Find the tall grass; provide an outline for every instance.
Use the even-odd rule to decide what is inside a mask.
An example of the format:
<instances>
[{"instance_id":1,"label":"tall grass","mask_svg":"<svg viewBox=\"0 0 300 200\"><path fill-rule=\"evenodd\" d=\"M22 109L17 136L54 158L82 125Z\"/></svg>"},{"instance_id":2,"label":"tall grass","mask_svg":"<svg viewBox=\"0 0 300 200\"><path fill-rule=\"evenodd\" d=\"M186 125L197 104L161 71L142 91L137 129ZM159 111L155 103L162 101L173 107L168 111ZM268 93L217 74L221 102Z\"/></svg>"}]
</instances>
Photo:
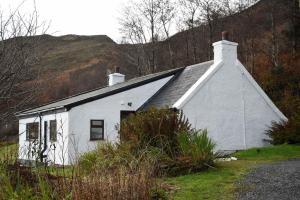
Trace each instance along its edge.
<instances>
[{"instance_id":1,"label":"tall grass","mask_svg":"<svg viewBox=\"0 0 300 200\"><path fill-rule=\"evenodd\" d=\"M193 130L194 131L187 132L183 132L178 135L178 139L179 147L181 153L180 155L181 159L183 159L187 160L192 163L196 168L211 165L215 157L214 153L213 151L215 147L215 143L209 138L207 134L207 130L201 130L197 131Z\"/></svg>"},{"instance_id":2,"label":"tall grass","mask_svg":"<svg viewBox=\"0 0 300 200\"><path fill-rule=\"evenodd\" d=\"M151 174L151 166L141 166L137 168L133 171L126 167L122 166L118 166L115 170L99 170L95 171L89 175L84 178L77 178L74 180L72 194L73 199L77 200L86 199L116 199L114 200L123 199L151 199L151 190L155 187L154 183L154 178Z\"/></svg>"},{"instance_id":3,"label":"tall grass","mask_svg":"<svg viewBox=\"0 0 300 200\"><path fill-rule=\"evenodd\" d=\"M84 154L80 159L78 164L79 170L85 174L85 178L79 178L75 179L73 184L74 188L72 195L73 199L150 199L154 191L158 190L159 186L156 181L155 177L155 173L157 157L159 154L156 149L142 149L137 152L132 152L130 148L130 144L123 143L123 145L107 143L99 145L96 150Z\"/></svg>"},{"instance_id":4,"label":"tall grass","mask_svg":"<svg viewBox=\"0 0 300 200\"><path fill-rule=\"evenodd\" d=\"M117 199L151 199L153 194L158 190L159 186L156 182L153 173L154 160L148 159L146 155L149 153L145 151L139 156L133 156L127 151L127 147L123 146L119 148L112 144L108 144L103 147L93 152L96 156L90 160L92 153L88 153L82 158L80 163L67 168L73 168L74 174L66 173L55 173L54 170L60 171L62 169L49 166L26 167L19 164L16 159L17 157L9 162L5 161L0 162L0 200L5 199L73 199L77 200L82 199L105 199L110 200ZM95 160L96 157L99 156L99 160ZM101 162L107 159L110 161ZM89 161L89 165L85 165ZM102 155L97 154L101 152Z\"/></svg>"}]
</instances>

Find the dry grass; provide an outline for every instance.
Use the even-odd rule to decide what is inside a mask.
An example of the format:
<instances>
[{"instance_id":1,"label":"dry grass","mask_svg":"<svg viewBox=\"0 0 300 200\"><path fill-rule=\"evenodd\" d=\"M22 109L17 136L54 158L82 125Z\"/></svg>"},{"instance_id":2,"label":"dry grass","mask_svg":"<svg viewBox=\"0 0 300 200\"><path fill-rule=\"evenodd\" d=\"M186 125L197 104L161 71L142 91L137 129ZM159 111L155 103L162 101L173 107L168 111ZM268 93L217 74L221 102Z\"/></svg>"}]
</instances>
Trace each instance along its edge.
<instances>
[{"instance_id":1,"label":"dry grass","mask_svg":"<svg viewBox=\"0 0 300 200\"><path fill-rule=\"evenodd\" d=\"M134 200L143 199L152 199L152 195L157 191L159 187L153 175L153 165L145 162L138 162L132 169L130 166L118 165L112 168L107 169L103 168L96 168L89 173L83 172L81 168L77 165L68 167L68 171L71 167L74 173L61 173L61 168L56 168L52 166L48 167L43 166L35 167L27 167L18 165L16 153L17 145L1 146L0 151L1 158L0 165L0 175L1 179L0 192L0 200L5 199L73 199L75 200L88 199L98 200L96 199L117 200L130 199Z\"/></svg>"},{"instance_id":2,"label":"dry grass","mask_svg":"<svg viewBox=\"0 0 300 200\"><path fill-rule=\"evenodd\" d=\"M72 191L72 195L73 199L77 200L86 199L110 199L114 200L133 199L151 199L151 190L156 187L154 179L149 172L150 170L144 167L139 168L135 171L132 171L127 168L122 168L122 167L115 170L107 172L97 172L83 178L75 179Z\"/></svg>"}]
</instances>

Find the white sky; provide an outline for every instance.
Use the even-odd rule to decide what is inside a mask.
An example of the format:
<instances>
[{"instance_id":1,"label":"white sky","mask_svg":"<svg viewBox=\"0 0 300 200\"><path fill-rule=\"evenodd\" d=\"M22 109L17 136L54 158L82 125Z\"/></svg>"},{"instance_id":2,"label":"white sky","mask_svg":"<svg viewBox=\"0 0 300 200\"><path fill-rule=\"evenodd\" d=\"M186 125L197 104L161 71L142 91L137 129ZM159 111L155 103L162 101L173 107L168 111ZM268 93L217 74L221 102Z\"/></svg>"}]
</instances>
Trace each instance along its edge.
<instances>
[{"instance_id":1,"label":"white sky","mask_svg":"<svg viewBox=\"0 0 300 200\"><path fill-rule=\"evenodd\" d=\"M117 42L121 40L121 35L119 32L119 27L118 18L123 5L130 0L36 0L36 5L39 16L40 16L39 20L50 22L50 27L47 33L53 35L77 34L78 35L98 35L103 34L107 35ZM34 8L34 0L27 0L22 4L23 0L0 0L0 10L8 13L10 10L14 10L21 4L20 9L22 13L31 13Z\"/></svg>"}]
</instances>

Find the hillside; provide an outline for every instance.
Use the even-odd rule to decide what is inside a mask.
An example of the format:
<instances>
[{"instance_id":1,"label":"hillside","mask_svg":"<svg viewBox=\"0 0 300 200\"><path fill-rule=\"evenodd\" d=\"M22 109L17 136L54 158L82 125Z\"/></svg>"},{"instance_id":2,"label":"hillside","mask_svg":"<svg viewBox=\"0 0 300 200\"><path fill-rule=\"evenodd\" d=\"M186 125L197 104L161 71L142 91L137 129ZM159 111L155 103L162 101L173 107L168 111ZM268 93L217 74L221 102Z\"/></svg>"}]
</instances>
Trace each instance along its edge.
<instances>
[{"instance_id":1,"label":"hillside","mask_svg":"<svg viewBox=\"0 0 300 200\"><path fill-rule=\"evenodd\" d=\"M33 66L35 69L40 70L40 76L38 80L43 89L37 103L46 102L74 94L80 92L105 85L106 83L106 75L109 70L113 70L115 66L122 66L121 71L130 78L136 74L135 67L129 64L126 55L122 52L117 44L107 36L97 35L99 36L86 36L68 35L57 37L47 35L40 37L37 49L39 53L39 61L37 65Z\"/></svg>"}]
</instances>

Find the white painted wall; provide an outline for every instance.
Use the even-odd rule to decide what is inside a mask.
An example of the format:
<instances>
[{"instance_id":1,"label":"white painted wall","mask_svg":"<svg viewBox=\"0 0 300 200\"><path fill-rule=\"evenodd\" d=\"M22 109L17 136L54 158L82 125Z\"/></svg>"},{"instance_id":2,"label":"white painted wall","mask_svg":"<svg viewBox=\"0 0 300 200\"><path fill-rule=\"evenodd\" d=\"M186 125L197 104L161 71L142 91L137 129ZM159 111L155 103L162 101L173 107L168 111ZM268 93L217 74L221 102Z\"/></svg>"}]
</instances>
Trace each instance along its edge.
<instances>
[{"instance_id":1,"label":"white painted wall","mask_svg":"<svg viewBox=\"0 0 300 200\"><path fill-rule=\"evenodd\" d=\"M184 113L196 129L203 129L207 128L209 136L217 143L217 149L225 150L244 149L244 140L243 105L241 92L242 92L241 84L242 79L241 74L234 66L226 66L223 64L220 68L193 96L182 108Z\"/></svg>"},{"instance_id":2,"label":"white painted wall","mask_svg":"<svg viewBox=\"0 0 300 200\"><path fill-rule=\"evenodd\" d=\"M60 112L62 113L50 114L42 116L42 146L44 141L44 121L48 121L47 141L48 150L44 153L48 155L48 160L56 164L69 164L68 148L68 127L69 129L68 120L68 112ZM30 153L33 149L33 141L26 141L26 124L33 122L40 122L39 117L32 117L19 120L19 159L30 160L35 160L35 156ZM57 120L57 133L58 133L56 142L51 142L49 136L50 120ZM54 149L54 144L56 148Z\"/></svg>"},{"instance_id":3,"label":"white painted wall","mask_svg":"<svg viewBox=\"0 0 300 200\"><path fill-rule=\"evenodd\" d=\"M35 160L35 156L30 153L31 151L33 146L32 142L27 141L26 138L26 124L29 123L35 122L39 122L39 117L29 117L31 118L20 119L19 122L19 159Z\"/></svg>"},{"instance_id":4,"label":"white painted wall","mask_svg":"<svg viewBox=\"0 0 300 200\"><path fill-rule=\"evenodd\" d=\"M236 54L236 48L237 44L226 41L214 44L215 56L215 63L207 72L174 106L181 109L196 129L208 129L208 134L217 143L217 150L235 150L244 149L252 147L260 147L267 144L263 141L266 137L264 131L270 126L272 121L287 120L265 94L246 70L240 63L232 53Z\"/></svg>"},{"instance_id":5,"label":"white painted wall","mask_svg":"<svg viewBox=\"0 0 300 200\"><path fill-rule=\"evenodd\" d=\"M95 141L90 141L90 120L95 119L104 120L104 136L106 141L115 142L119 140L118 132L116 127L120 122L120 110L129 111L135 111L147 101L151 97L164 85L174 76L171 76L166 78L149 83L139 87L135 88L110 96L97 100L72 108L69 112L70 138L69 149L72 149L71 157L74 158L71 160L76 160L77 156L81 154L90 150L94 149L99 142ZM131 101L132 106L127 105Z\"/></svg>"}]
</instances>

